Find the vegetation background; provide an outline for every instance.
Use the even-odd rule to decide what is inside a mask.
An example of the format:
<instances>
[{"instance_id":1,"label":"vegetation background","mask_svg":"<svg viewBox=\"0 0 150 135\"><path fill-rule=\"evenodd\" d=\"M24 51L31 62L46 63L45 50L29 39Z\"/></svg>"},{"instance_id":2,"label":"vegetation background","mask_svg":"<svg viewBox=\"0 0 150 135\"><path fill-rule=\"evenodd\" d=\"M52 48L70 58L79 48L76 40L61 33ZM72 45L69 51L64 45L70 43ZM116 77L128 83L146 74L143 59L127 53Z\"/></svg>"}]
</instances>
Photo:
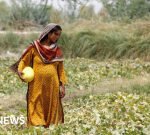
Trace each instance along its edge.
<instances>
[{"instance_id":1,"label":"vegetation background","mask_svg":"<svg viewBox=\"0 0 150 135\"><path fill-rule=\"evenodd\" d=\"M27 90L27 83L22 83L18 76L9 71L8 67L12 64L17 61L20 56L33 40L36 40L42 30L47 24L53 22L62 25L63 32L58 44L63 51L65 62L64 62L68 83L66 86L66 95L63 101L65 116L65 123L56 128L52 125L47 129L40 127L33 127L27 128L26 123L22 125L12 124L0 124L0 134L21 134L51 134L58 135L62 134L69 135L87 134L92 135L102 134L107 135L150 135L150 58L150 0L95 0L97 3L97 7L101 7L99 11L95 12L95 6L88 4L92 0L63 0L65 5L61 4L60 0L13 0L9 1L0 1L0 114L0 118L6 116L10 116L14 118L18 116L24 116L26 119L26 102L25 98ZM58 4L57 8L49 2Z\"/></svg>"},{"instance_id":2,"label":"vegetation background","mask_svg":"<svg viewBox=\"0 0 150 135\"><path fill-rule=\"evenodd\" d=\"M80 1L72 0L66 0L65 6L59 5L60 9L56 9L53 5L48 4L49 0L43 0L36 2L32 0L11 0L8 5L5 1L0 1L0 27L1 31L9 31L9 33L4 34L0 36L0 43L1 47L0 50L3 54L7 51L18 53L20 49L18 48L26 48L32 40L35 40L45 25L51 22L59 23L63 28L63 34L59 42L59 43L63 50L66 57L82 57L98 59L113 58L134 58L139 57L148 60L149 58L149 35L150 37L149 28L149 24L150 2L147 0L121 0L123 1L115 0L96 0L99 2L100 6L103 5L99 12L95 13L94 6L86 4L91 0L78 0ZM20 34L13 33L13 31L28 31L28 34L23 34L23 32ZM38 33L29 33L32 31L40 32Z\"/></svg>"}]
</instances>

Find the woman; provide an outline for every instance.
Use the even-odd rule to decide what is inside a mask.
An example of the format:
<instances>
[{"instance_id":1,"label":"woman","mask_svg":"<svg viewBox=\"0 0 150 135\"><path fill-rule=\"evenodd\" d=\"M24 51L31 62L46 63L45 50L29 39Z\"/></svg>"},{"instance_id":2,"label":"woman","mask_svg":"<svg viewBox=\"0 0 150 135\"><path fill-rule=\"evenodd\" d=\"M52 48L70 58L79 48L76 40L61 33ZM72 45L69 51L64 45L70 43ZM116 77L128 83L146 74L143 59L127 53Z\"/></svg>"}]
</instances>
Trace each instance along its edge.
<instances>
[{"instance_id":1,"label":"woman","mask_svg":"<svg viewBox=\"0 0 150 135\"><path fill-rule=\"evenodd\" d=\"M61 100L65 95L65 85L67 81L65 74L64 66L63 61L63 57L61 49L58 47L56 43L61 35L62 29L60 25L52 23L51 23L46 26L44 30L38 39L26 49L22 56L18 66L18 74L21 80L24 81L22 77L23 72L22 71L26 66L30 66L30 64L33 60L33 68L35 75L34 74L34 79L30 82L28 83L27 102L27 126L34 126L43 125L46 129L51 123L57 125L60 123L64 123L64 115Z\"/></svg>"}]
</instances>

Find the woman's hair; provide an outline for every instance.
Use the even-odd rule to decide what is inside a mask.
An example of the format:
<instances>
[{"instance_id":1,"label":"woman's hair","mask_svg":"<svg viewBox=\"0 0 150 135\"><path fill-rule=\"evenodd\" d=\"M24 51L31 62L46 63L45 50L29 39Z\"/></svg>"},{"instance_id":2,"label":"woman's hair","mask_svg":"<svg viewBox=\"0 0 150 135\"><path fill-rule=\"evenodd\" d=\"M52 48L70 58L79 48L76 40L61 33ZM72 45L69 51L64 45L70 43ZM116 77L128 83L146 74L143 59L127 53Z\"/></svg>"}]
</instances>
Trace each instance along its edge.
<instances>
[{"instance_id":1,"label":"woman's hair","mask_svg":"<svg viewBox=\"0 0 150 135\"><path fill-rule=\"evenodd\" d=\"M57 25L57 26L54 27L47 35L43 37L40 41L41 42L47 39L48 38L48 34L51 33L55 32L59 30L63 31L62 30L62 28L61 27Z\"/></svg>"}]
</instances>

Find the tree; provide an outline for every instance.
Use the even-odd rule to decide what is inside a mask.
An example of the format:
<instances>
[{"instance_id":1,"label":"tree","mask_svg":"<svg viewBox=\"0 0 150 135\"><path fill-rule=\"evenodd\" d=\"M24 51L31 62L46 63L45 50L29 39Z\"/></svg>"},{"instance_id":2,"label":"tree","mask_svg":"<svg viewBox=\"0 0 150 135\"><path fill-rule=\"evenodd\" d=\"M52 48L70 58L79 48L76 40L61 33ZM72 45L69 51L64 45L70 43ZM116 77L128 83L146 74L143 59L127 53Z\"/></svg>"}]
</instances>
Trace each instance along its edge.
<instances>
[{"instance_id":1,"label":"tree","mask_svg":"<svg viewBox=\"0 0 150 135\"><path fill-rule=\"evenodd\" d=\"M68 16L70 22L73 22L78 16L79 12L79 8L82 7L84 8L86 5L90 0L63 0L61 1L65 1L67 5L66 7L66 11L64 11L64 13L67 17ZM63 7L60 5L59 5L61 9L64 9L64 7Z\"/></svg>"},{"instance_id":2,"label":"tree","mask_svg":"<svg viewBox=\"0 0 150 135\"><path fill-rule=\"evenodd\" d=\"M1 1L0 4L0 18L2 18L8 14L9 13L9 9L7 3L5 1Z\"/></svg>"},{"instance_id":3,"label":"tree","mask_svg":"<svg viewBox=\"0 0 150 135\"><path fill-rule=\"evenodd\" d=\"M11 12L10 17L13 23L20 23L20 26L22 23L22 25L26 23L26 22L30 22L43 25L43 24L47 24L45 23L49 22L50 17L49 8L51 8L47 6L47 4L48 0L44 1L39 1L41 2L34 4L36 3L31 0L12 0L11 3L10 10Z\"/></svg>"},{"instance_id":4,"label":"tree","mask_svg":"<svg viewBox=\"0 0 150 135\"><path fill-rule=\"evenodd\" d=\"M9 8L6 2L5 1L1 1L0 4L0 24L2 29L6 29L5 28L9 21L8 18L9 12Z\"/></svg>"},{"instance_id":5,"label":"tree","mask_svg":"<svg viewBox=\"0 0 150 135\"><path fill-rule=\"evenodd\" d=\"M93 18L92 19L97 15L95 15L94 6L92 5L88 5L90 6L81 6L79 10L79 18L89 19Z\"/></svg>"},{"instance_id":6,"label":"tree","mask_svg":"<svg viewBox=\"0 0 150 135\"><path fill-rule=\"evenodd\" d=\"M102 2L104 6L107 10L110 16L110 17L120 19L126 18L131 19L139 18L144 16L148 14L149 14L150 5L149 0L102 0Z\"/></svg>"},{"instance_id":7,"label":"tree","mask_svg":"<svg viewBox=\"0 0 150 135\"><path fill-rule=\"evenodd\" d=\"M51 15L50 20L51 22L60 23L58 24L62 23L62 17L63 19L62 14L62 12L57 10L58 9L54 9L53 6L50 11Z\"/></svg>"}]
</instances>

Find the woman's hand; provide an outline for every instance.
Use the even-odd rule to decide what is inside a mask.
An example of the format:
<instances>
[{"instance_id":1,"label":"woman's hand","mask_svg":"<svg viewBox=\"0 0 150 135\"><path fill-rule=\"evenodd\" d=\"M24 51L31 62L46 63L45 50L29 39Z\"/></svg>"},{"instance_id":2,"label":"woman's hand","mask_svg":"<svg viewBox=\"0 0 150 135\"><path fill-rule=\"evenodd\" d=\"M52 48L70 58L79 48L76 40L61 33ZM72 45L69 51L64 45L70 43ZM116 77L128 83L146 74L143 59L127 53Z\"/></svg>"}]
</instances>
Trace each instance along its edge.
<instances>
[{"instance_id":1,"label":"woman's hand","mask_svg":"<svg viewBox=\"0 0 150 135\"><path fill-rule=\"evenodd\" d=\"M25 79L22 78L22 76L24 73L20 71L18 71L19 76L22 81L25 82Z\"/></svg>"},{"instance_id":2,"label":"woman's hand","mask_svg":"<svg viewBox=\"0 0 150 135\"><path fill-rule=\"evenodd\" d=\"M63 98L65 95L65 87L63 83L60 89L60 98Z\"/></svg>"}]
</instances>

